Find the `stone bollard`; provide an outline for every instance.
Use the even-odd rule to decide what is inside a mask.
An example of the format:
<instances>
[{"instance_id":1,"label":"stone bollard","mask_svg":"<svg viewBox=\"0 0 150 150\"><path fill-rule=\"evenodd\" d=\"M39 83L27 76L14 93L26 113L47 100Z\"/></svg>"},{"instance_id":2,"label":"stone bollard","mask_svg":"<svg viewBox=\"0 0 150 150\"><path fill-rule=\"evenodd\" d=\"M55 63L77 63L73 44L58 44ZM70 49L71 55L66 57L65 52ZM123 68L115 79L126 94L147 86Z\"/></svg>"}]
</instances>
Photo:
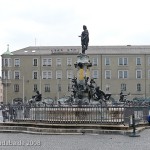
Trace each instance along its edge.
<instances>
[{"instance_id":1,"label":"stone bollard","mask_svg":"<svg viewBox=\"0 0 150 150\"><path fill-rule=\"evenodd\" d=\"M130 123L129 124L132 128L133 126L133 130L132 133L128 136L131 137L139 137L141 135L136 134L136 127L135 122L135 118L134 114L130 116Z\"/></svg>"}]
</instances>

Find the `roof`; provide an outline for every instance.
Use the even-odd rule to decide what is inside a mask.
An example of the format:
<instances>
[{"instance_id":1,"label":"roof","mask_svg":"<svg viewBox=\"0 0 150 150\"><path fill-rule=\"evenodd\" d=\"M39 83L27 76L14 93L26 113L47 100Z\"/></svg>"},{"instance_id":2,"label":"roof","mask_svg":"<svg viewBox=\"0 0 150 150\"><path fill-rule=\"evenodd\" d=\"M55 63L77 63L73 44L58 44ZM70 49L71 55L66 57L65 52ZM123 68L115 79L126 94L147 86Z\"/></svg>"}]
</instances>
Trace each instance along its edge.
<instances>
[{"instance_id":1,"label":"roof","mask_svg":"<svg viewBox=\"0 0 150 150\"><path fill-rule=\"evenodd\" d=\"M62 54L79 54L80 48L80 46L31 46L29 47L28 47L18 50L11 52L15 55L48 55L61 53Z\"/></svg>"},{"instance_id":2,"label":"roof","mask_svg":"<svg viewBox=\"0 0 150 150\"><path fill-rule=\"evenodd\" d=\"M81 53L82 49L81 46L31 46L18 50L12 52L14 56L15 55L46 55L63 54L69 54L67 55L77 54ZM111 54L109 55L114 54L150 54L150 45L127 45L123 46L89 46L87 52L86 50L86 54Z\"/></svg>"}]
</instances>

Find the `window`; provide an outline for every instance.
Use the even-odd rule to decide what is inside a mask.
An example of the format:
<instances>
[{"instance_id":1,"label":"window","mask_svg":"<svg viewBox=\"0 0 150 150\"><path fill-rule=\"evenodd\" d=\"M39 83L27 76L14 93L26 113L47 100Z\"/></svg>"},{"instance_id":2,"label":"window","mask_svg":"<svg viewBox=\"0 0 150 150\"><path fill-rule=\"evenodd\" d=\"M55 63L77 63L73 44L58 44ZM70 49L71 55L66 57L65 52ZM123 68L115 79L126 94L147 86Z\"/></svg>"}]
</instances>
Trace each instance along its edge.
<instances>
[{"instance_id":1,"label":"window","mask_svg":"<svg viewBox=\"0 0 150 150\"><path fill-rule=\"evenodd\" d=\"M38 60L39 59L35 58L33 60L33 66L38 66Z\"/></svg>"},{"instance_id":2,"label":"window","mask_svg":"<svg viewBox=\"0 0 150 150\"><path fill-rule=\"evenodd\" d=\"M14 65L15 67L19 67L20 65L20 59L19 58L15 58L14 61Z\"/></svg>"},{"instance_id":3,"label":"window","mask_svg":"<svg viewBox=\"0 0 150 150\"><path fill-rule=\"evenodd\" d=\"M58 91L61 92L61 84L58 84Z\"/></svg>"},{"instance_id":4,"label":"window","mask_svg":"<svg viewBox=\"0 0 150 150\"><path fill-rule=\"evenodd\" d=\"M50 92L50 84L45 84L45 92Z\"/></svg>"},{"instance_id":5,"label":"window","mask_svg":"<svg viewBox=\"0 0 150 150\"><path fill-rule=\"evenodd\" d=\"M43 71L42 74L42 79L52 79L52 71Z\"/></svg>"},{"instance_id":6,"label":"window","mask_svg":"<svg viewBox=\"0 0 150 150\"><path fill-rule=\"evenodd\" d=\"M111 58L107 57L105 59L105 65L110 65L110 59Z\"/></svg>"},{"instance_id":7,"label":"window","mask_svg":"<svg viewBox=\"0 0 150 150\"><path fill-rule=\"evenodd\" d=\"M53 59L49 58L47 60L47 66L52 66L52 60Z\"/></svg>"},{"instance_id":8,"label":"window","mask_svg":"<svg viewBox=\"0 0 150 150\"><path fill-rule=\"evenodd\" d=\"M110 85L107 84L106 87L106 92L109 92L110 90Z\"/></svg>"},{"instance_id":9,"label":"window","mask_svg":"<svg viewBox=\"0 0 150 150\"><path fill-rule=\"evenodd\" d=\"M148 57L148 65L150 65L150 57Z\"/></svg>"},{"instance_id":10,"label":"window","mask_svg":"<svg viewBox=\"0 0 150 150\"><path fill-rule=\"evenodd\" d=\"M8 67L8 65L9 63L7 58L3 59L4 61L4 62L3 66Z\"/></svg>"},{"instance_id":11,"label":"window","mask_svg":"<svg viewBox=\"0 0 150 150\"><path fill-rule=\"evenodd\" d=\"M137 79L141 79L142 77L142 70L136 70L136 77Z\"/></svg>"},{"instance_id":12,"label":"window","mask_svg":"<svg viewBox=\"0 0 150 150\"><path fill-rule=\"evenodd\" d=\"M136 65L141 65L141 58L139 57L137 58L136 59Z\"/></svg>"},{"instance_id":13,"label":"window","mask_svg":"<svg viewBox=\"0 0 150 150\"><path fill-rule=\"evenodd\" d=\"M139 82L137 85L137 91L141 91L141 84Z\"/></svg>"},{"instance_id":14,"label":"window","mask_svg":"<svg viewBox=\"0 0 150 150\"><path fill-rule=\"evenodd\" d=\"M42 62L43 66L46 66L47 64L47 59L43 59Z\"/></svg>"},{"instance_id":15,"label":"window","mask_svg":"<svg viewBox=\"0 0 150 150\"><path fill-rule=\"evenodd\" d=\"M105 79L111 79L111 70L105 70Z\"/></svg>"},{"instance_id":16,"label":"window","mask_svg":"<svg viewBox=\"0 0 150 150\"><path fill-rule=\"evenodd\" d=\"M119 70L118 73L118 78L120 79L124 79L128 78L128 71L126 70Z\"/></svg>"},{"instance_id":17,"label":"window","mask_svg":"<svg viewBox=\"0 0 150 150\"><path fill-rule=\"evenodd\" d=\"M126 84L122 83L121 86L121 91L126 91Z\"/></svg>"},{"instance_id":18,"label":"window","mask_svg":"<svg viewBox=\"0 0 150 150\"><path fill-rule=\"evenodd\" d=\"M56 73L56 79L61 79L62 77L62 71L61 70L57 70Z\"/></svg>"},{"instance_id":19,"label":"window","mask_svg":"<svg viewBox=\"0 0 150 150\"><path fill-rule=\"evenodd\" d=\"M47 79L47 73L48 72L44 71L42 73L42 79Z\"/></svg>"},{"instance_id":20,"label":"window","mask_svg":"<svg viewBox=\"0 0 150 150\"><path fill-rule=\"evenodd\" d=\"M19 84L14 84L14 92L19 92Z\"/></svg>"},{"instance_id":21,"label":"window","mask_svg":"<svg viewBox=\"0 0 150 150\"><path fill-rule=\"evenodd\" d=\"M150 70L148 70L148 77L150 80Z\"/></svg>"},{"instance_id":22,"label":"window","mask_svg":"<svg viewBox=\"0 0 150 150\"><path fill-rule=\"evenodd\" d=\"M6 70L2 71L2 79L11 79L11 71L9 70Z\"/></svg>"},{"instance_id":23,"label":"window","mask_svg":"<svg viewBox=\"0 0 150 150\"><path fill-rule=\"evenodd\" d=\"M67 58L67 64L68 66L72 66L72 58Z\"/></svg>"},{"instance_id":24,"label":"window","mask_svg":"<svg viewBox=\"0 0 150 150\"><path fill-rule=\"evenodd\" d=\"M2 65L5 67L11 67L11 58L3 58L2 61Z\"/></svg>"},{"instance_id":25,"label":"window","mask_svg":"<svg viewBox=\"0 0 150 150\"><path fill-rule=\"evenodd\" d=\"M56 64L57 66L61 66L61 58L57 58L56 60Z\"/></svg>"},{"instance_id":26,"label":"window","mask_svg":"<svg viewBox=\"0 0 150 150\"><path fill-rule=\"evenodd\" d=\"M71 70L67 70L67 79L72 79L73 77L73 71Z\"/></svg>"},{"instance_id":27,"label":"window","mask_svg":"<svg viewBox=\"0 0 150 150\"><path fill-rule=\"evenodd\" d=\"M42 61L42 66L51 66L52 64L52 59L50 58L43 58Z\"/></svg>"},{"instance_id":28,"label":"window","mask_svg":"<svg viewBox=\"0 0 150 150\"><path fill-rule=\"evenodd\" d=\"M33 71L32 76L33 79L38 79L38 71Z\"/></svg>"},{"instance_id":29,"label":"window","mask_svg":"<svg viewBox=\"0 0 150 150\"><path fill-rule=\"evenodd\" d=\"M124 65L128 65L128 58L119 58L118 61L118 65L122 65L120 66Z\"/></svg>"},{"instance_id":30,"label":"window","mask_svg":"<svg viewBox=\"0 0 150 150\"><path fill-rule=\"evenodd\" d=\"M33 90L34 92L38 91L37 84L34 84L33 86Z\"/></svg>"},{"instance_id":31,"label":"window","mask_svg":"<svg viewBox=\"0 0 150 150\"><path fill-rule=\"evenodd\" d=\"M94 66L98 66L98 58L93 58L92 65Z\"/></svg>"},{"instance_id":32,"label":"window","mask_svg":"<svg viewBox=\"0 0 150 150\"><path fill-rule=\"evenodd\" d=\"M98 74L98 70L93 70L92 73L92 78L97 79L99 75Z\"/></svg>"},{"instance_id":33,"label":"window","mask_svg":"<svg viewBox=\"0 0 150 150\"><path fill-rule=\"evenodd\" d=\"M47 73L47 77L48 79L52 79L52 71L48 71Z\"/></svg>"},{"instance_id":34,"label":"window","mask_svg":"<svg viewBox=\"0 0 150 150\"><path fill-rule=\"evenodd\" d=\"M14 79L20 79L20 72L18 71L14 71Z\"/></svg>"}]
</instances>

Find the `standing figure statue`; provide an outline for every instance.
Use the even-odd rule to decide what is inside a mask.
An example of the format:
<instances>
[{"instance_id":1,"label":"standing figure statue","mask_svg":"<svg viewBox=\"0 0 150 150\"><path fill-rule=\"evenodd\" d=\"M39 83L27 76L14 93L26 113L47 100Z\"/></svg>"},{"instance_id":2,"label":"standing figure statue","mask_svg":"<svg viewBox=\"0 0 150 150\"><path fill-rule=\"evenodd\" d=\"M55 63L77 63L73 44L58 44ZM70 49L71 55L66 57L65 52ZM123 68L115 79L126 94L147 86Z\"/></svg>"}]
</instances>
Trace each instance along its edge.
<instances>
[{"instance_id":1,"label":"standing figure statue","mask_svg":"<svg viewBox=\"0 0 150 150\"><path fill-rule=\"evenodd\" d=\"M83 54L85 54L85 50L89 49L88 48L89 38L89 33L86 26L84 24L83 26L83 30L84 30L81 35L82 36L78 36L81 37L82 53Z\"/></svg>"}]
</instances>

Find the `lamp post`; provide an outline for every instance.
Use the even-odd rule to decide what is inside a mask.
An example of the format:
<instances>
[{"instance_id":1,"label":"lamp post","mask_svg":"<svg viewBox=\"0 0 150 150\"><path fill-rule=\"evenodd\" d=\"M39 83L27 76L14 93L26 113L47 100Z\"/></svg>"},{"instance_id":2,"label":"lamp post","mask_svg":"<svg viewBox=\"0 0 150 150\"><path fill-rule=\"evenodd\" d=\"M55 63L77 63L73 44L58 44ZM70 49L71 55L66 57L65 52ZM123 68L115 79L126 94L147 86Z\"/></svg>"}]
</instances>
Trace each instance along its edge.
<instances>
[{"instance_id":1,"label":"lamp post","mask_svg":"<svg viewBox=\"0 0 150 150\"><path fill-rule=\"evenodd\" d=\"M24 75L23 77L23 105L24 103Z\"/></svg>"},{"instance_id":2,"label":"lamp post","mask_svg":"<svg viewBox=\"0 0 150 150\"><path fill-rule=\"evenodd\" d=\"M42 93L41 88L42 84L40 83L42 83L41 79L42 79L40 75L39 79L40 77L39 82L39 88L40 86L39 90L41 94Z\"/></svg>"},{"instance_id":3,"label":"lamp post","mask_svg":"<svg viewBox=\"0 0 150 150\"><path fill-rule=\"evenodd\" d=\"M59 90L60 92L59 83L61 82L59 82L61 78L57 78L57 101L59 98Z\"/></svg>"},{"instance_id":4,"label":"lamp post","mask_svg":"<svg viewBox=\"0 0 150 150\"><path fill-rule=\"evenodd\" d=\"M6 96L6 105L8 101L7 100L7 76L6 78L6 84L5 82L6 86L6 92L5 90L6 94L5 92Z\"/></svg>"}]
</instances>

